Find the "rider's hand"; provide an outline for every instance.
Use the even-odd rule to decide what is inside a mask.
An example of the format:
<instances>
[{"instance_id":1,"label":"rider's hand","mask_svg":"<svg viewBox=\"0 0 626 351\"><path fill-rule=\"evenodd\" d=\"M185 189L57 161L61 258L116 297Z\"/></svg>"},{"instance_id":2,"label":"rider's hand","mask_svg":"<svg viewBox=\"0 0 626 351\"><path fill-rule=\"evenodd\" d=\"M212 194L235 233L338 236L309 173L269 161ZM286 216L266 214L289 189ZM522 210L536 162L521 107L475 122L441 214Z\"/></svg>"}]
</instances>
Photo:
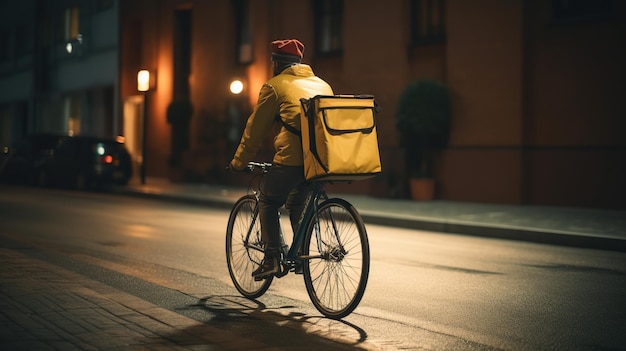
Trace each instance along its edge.
<instances>
[{"instance_id":1,"label":"rider's hand","mask_svg":"<svg viewBox=\"0 0 626 351\"><path fill-rule=\"evenodd\" d=\"M227 171L234 172L242 172L246 170L246 168L240 169L234 167L232 160L226 168Z\"/></svg>"}]
</instances>

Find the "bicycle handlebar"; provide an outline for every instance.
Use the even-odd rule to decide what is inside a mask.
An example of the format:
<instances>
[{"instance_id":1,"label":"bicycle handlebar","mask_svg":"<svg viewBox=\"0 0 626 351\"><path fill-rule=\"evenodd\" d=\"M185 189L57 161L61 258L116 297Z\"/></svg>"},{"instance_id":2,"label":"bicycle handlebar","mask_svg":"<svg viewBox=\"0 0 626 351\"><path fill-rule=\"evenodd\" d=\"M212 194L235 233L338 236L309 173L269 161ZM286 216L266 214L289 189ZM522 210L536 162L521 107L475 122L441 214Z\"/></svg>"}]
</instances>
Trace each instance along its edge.
<instances>
[{"instance_id":1,"label":"bicycle handlebar","mask_svg":"<svg viewBox=\"0 0 626 351\"><path fill-rule=\"evenodd\" d=\"M253 162L249 162L247 166L247 170L250 172L253 172L257 167L262 169L263 172L267 172L272 166L272 164L270 163L262 163L251 161Z\"/></svg>"},{"instance_id":2,"label":"bicycle handlebar","mask_svg":"<svg viewBox=\"0 0 626 351\"><path fill-rule=\"evenodd\" d=\"M249 162L247 166L242 170L239 172L243 172L252 173L255 169L256 168L261 168L262 172L267 172L272 165L271 163L263 163L251 161L252 162ZM226 171L237 171L235 170L230 168L230 165L226 167Z\"/></svg>"}]
</instances>

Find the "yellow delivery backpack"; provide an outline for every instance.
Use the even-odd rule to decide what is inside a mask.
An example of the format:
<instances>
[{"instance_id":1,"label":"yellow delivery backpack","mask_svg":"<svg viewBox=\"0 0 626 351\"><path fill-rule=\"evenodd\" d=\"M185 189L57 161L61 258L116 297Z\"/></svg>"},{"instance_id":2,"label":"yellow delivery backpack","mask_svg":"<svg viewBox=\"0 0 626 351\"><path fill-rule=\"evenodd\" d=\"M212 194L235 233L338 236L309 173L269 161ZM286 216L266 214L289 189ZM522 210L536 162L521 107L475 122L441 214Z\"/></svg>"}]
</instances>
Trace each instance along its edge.
<instances>
[{"instance_id":1,"label":"yellow delivery backpack","mask_svg":"<svg viewBox=\"0 0 626 351\"><path fill-rule=\"evenodd\" d=\"M381 166L375 120L375 114L379 109L374 97L370 95L337 95L331 96L319 95L309 99L301 99L301 129L305 176L306 180L324 180L351 181L371 178L381 172Z\"/></svg>"}]
</instances>

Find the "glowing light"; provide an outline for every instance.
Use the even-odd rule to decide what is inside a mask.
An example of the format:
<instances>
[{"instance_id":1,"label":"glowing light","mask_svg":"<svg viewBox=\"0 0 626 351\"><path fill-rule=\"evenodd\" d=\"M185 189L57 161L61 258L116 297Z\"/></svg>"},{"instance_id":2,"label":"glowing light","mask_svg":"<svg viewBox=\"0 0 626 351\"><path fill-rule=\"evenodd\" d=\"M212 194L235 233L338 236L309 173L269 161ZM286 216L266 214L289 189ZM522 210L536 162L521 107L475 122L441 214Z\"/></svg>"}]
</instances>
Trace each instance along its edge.
<instances>
[{"instance_id":1,"label":"glowing light","mask_svg":"<svg viewBox=\"0 0 626 351\"><path fill-rule=\"evenodd\" d=\"M110 155L105 155L103 159L104 163L109 164L111 164L113 161L113 157Z\"/></svg>"},{"instance_id":2,"label":"glowing light","mask_svg":"<svg viewBox=\"0 0 626 351\"><path fill-rule=\"evenodd\" d=\"M83 37L81 33L78 33L76 37L70 41L66 43L66 50L68 54L72 54L75 48L79 51L76 52L80 53L79 49L83 42Z\"/></svg>"},{"instance_id":3,"label":"glowing light","mask_svg":"<svg viewBox=\"0 0 626 351\"><path fill-rule=\"evenodd\" d=\"M139 70L137 76L137 90L141 92L145 92L150 90L150 72L147 70Z\"/></svg>"},{"instance_id":4,"label":"glowing light","mask_svg":"<svg viewBox=\"0 0 626 351\"><path fill-rule=\"evenodd\" d=\"M230 85L230 92L236 95L240 94L243 90L243 82L239 80L233 80Z\"/></svg>"}]
</instances>

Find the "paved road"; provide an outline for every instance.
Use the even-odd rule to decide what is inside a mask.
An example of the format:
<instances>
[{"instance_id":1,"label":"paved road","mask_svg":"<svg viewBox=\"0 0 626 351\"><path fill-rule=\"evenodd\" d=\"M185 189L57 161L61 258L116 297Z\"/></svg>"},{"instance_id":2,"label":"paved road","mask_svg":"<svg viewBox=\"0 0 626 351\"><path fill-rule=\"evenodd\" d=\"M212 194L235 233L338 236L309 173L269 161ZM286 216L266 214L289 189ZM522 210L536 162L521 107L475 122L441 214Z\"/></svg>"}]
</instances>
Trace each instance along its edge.
<instances>
[{"instance_id":1,"label":"paved road","mask_svg":"<svg viewBox=\"0 0 626 351\"><path fill-rule=\"evenodd\" d=\"M343 197L355 205L367 223L380 224L415 229L526 241L568 246L600 249L626 252L626 209L618 210L541 206L507 205L442 201L422 202L398 199L386 199L357 195L334 194L330 195ZM115 189L118 193L134 196L140 196L169 201L190 203L220 208L231 208L236 199L247 192L247 189L216 185L185 183L173 183L161 178L148 178L146 184L131 183L129 186Z\"/></svg>"},{"instance_id":2,"label":"paved road","mask_svg":"<svg viewBox=\"0 0 626 351\"><path fill-rule=\"evenodd\" d=\"M2 223L0 253L2 261L0 292L3 296L0 315L7 327L1 340L11 346L19 346L29 339L28 349L43 349L61 341L84 350L95 341L104 348L171 348L190 349L208 345L217 349L260 349L271 346L277 349L448 349L505 350L545 349L596 349L619 346L619 329L623 325L624 255L618 252L564 248L516 242L414 232L370 225L374 261L370 285L360 308L342 324L321 319L307 300L300 279L276 281L275 289L257 303L238 298L228 279L223 262L223 230L226 214L201 207L95 194L32 190L33 197L16 197L4 187L0 197ZM288 343L278 345L262 336L279 334L290 328ZM211 327L228 332L226 340L215 339ZM347 345L328 343L327 337L341 336ZM56 204L52 209L46 203L45 194Z\"/></svg>"}]
</instances>

